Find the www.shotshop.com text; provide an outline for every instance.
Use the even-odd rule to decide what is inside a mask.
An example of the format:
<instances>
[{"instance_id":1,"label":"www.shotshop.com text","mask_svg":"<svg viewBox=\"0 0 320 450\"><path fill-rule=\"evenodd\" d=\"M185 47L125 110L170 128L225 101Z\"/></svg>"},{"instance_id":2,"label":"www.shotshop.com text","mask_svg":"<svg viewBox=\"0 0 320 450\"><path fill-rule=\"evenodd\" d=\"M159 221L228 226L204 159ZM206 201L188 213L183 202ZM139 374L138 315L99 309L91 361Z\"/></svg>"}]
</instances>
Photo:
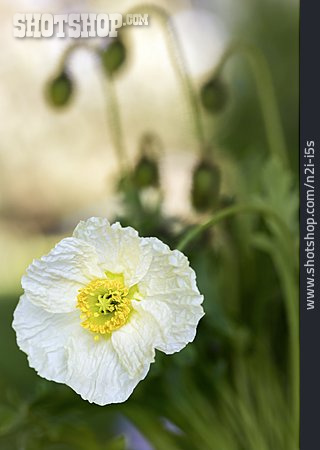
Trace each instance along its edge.
<instances>
[{"instance_id":1,"label":"www.shotshop.com text","mask_svg":"<svg viewBox=\"0 0 320 450\"><path fill-rule=\"evenodd\" d=\"M314 286L315 274L315 228L317 224L315 217L315 166L314 162L315 152L315 142L312 140L306 142L306 145L304 149L304 155L303 174L305 190L305 198L302 203L301 207L305 208L306 215L305 218L305 223L300 224L304 230L304 249L306 256L304 266L307 275L306 280L306 292L307 296L306 301L307 301L306 306L307 310L313 310L315 307L315 290Z\"/></svg>"}]
</instances>

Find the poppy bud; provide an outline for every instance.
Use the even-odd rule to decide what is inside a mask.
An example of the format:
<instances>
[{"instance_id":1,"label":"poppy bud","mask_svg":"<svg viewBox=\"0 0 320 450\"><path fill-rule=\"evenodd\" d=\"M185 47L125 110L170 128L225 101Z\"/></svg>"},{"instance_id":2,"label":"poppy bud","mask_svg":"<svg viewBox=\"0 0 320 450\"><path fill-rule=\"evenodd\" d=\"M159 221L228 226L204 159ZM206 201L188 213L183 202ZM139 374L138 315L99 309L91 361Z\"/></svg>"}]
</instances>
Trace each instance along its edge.
<instances>
[{"instance_id":1,"label":"poppy bud","mask_svg":"<svg viewBox=\"0 0 320 450\"><path fill-rule=\"evenodd\" d=\"M126 58L126 49L124 45L121 40L116 39L111 42L109 46L102 50L100 54L102 64L106 72L109 76L114 74L121 67L124 62Z\"/></svg>"},{"instance_id":2,"label":"poppy bud","mask_svg":"<svg viewBox=\"0 0 320 450\"><path fill-rule=\"evenodd\" d=\"M223 110L227 102L228 98L228 93L226 85L220 78L214 77L207 82L201 89L201 101L204 107L209 113L214 114L218 113Z\"/></svg>"},{"instance_id":3,"label":"poppy bud","mask_svg":"<svg viewBox=\"0 0 320 450\"><path fill-rule=\"evenodd\" d=\"M200 212L204 212L208 210L213 209L217 206L219 198L220 184L221 178L220 171L217 166L206 160L202 160L196 167L193 172L192 189L191 195L193 207Z\"/></svg>"},{"instance_id":4,"label":"poppy bud","mask_svg":"<svg viewBox=\"0 0 320 450\"><path fill-rule=\"evenodd\" d=\"M148 187L157 187L159 183L159 172L157 162L146 155L142 155L140 159L137 164L133 174L133 180L135 184L138 189L142 189Z\"/></svg>"},{"instance_id":5,"label":"poppy bud","mask_svg":"<svg viewBox=\"0 0 320 450\"><path fill-rule=\"evenodd\" d=\"M73 92L73 84L70 78L65 71L61 73L61 74L54 78L48 83L47 88L47 96L48 100L53 106L58 108L66 106L69 102Z\"/></svg>"}]
</instances>

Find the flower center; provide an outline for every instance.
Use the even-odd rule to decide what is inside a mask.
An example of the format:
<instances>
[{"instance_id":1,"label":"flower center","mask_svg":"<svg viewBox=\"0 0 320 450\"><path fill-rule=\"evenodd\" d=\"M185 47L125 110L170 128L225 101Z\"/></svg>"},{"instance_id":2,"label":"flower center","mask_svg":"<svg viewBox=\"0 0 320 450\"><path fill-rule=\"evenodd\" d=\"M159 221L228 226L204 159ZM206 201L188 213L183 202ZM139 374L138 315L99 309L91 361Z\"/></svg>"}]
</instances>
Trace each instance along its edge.
<instances>
[{"instance_id":1,"label":"flower center","mask_svg":"<svg viewBox=\"0 0 320 450\"><path fill-rule=\"evenodd\" d=\"M82 312L80 317L85 320L80 324L85 328L96 334L95 339L98 340L100 335L104 335L118 329L126 323L132 310L131 301L134 295L137 291L136 285L129 289L125 286L123 276L116 274L106 273L108 278L104 279L97 279L92 281L85 287L79 290L77 298L77 306Z\"/></svg>"}]
</instances>

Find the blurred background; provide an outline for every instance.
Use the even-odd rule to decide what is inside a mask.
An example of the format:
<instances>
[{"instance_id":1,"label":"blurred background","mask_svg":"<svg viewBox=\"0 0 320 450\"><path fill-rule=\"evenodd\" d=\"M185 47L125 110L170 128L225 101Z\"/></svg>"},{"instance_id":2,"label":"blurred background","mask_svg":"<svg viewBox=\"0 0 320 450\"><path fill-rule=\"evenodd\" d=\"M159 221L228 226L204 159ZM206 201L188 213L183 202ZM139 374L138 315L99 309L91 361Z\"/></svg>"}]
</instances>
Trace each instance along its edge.
<instances>
[{"instance_id":1,"label":"blurred background","mask_svg":"<svg viewBox=\"0 0 320 450\"><path fill-rule=\"evenodd\" d=\"M4 449L127 449L298 450L298 257L298 0L162 0L143 3L132 0L42 0L2 0L0 4L0 249L2 257L0 268L0 447ZM31 261L49 251L58 240L70 234L79 220L98 215L135 227L142 236L157 236L173 248L181 245L195 270L206 313L199 326L196 340L177 355L167 356L159 352L149 374L126 403L101 408L83 401L67 387L40 379L28 366L26 356L18 349L11 325L13 312L21 292L20 278ZM117 39L78 40L76 48L70 39L14 39L12 19L16 12L64 13L83 12L124 13L131 11L149 14L149 26L122 28ZM230 215L184 244L184 238L193 228L230 209ZM232 213L243 204L245 213Z\"/></svg>"}]
</instances>

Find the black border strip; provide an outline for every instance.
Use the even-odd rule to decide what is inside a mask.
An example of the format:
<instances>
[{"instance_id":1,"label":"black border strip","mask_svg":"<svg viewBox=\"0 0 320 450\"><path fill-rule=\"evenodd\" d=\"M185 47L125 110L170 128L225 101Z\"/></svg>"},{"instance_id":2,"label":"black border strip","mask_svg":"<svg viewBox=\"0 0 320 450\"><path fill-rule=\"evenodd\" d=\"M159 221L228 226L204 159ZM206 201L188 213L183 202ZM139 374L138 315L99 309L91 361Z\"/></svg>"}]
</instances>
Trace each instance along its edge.
<instances>
[{"instance_id":1,"label":"black border strip","mask_svg":"<svg viewBox=\"0 0 320 450\"><path fill-rule=\"evenodd\" d=\"M300 423L300 450L320 450L320 311L319 286L320 250L319 235L320 219L319 215L320 209L319 183L320 177L320 74L320 3L315 0L301 0L300 5L300 353L300 392L301 396ZM312 280L314 276L314 296L312 309ZM319 224L311 226L312 219ZM312 207L312 200L314 196L314 211ZM311 177L314 170L314 179Z\"/></svg>"}]
</instances>

